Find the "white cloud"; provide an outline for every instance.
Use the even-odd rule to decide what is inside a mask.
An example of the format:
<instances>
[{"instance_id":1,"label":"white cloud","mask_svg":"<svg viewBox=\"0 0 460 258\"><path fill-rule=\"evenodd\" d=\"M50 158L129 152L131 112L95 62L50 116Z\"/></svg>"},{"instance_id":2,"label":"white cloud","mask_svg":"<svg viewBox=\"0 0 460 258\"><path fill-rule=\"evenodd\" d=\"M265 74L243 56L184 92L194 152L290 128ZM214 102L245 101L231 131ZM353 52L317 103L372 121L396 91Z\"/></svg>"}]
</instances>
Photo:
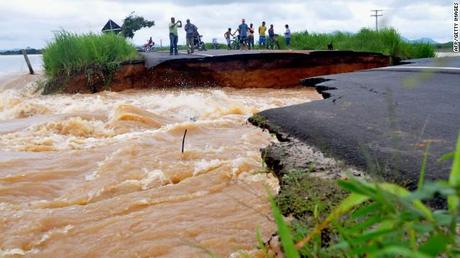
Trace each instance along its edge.
<instances>
[{"instance_id":1,"label":"white cloud","mask_svg":"<svg viewBox=\"0 0 460 258\"><path fill-rule=\"evenodd\" d=\"M109 18L119 23L132 11L157 23L154 27L137 32L133 42L140 45L151 35L157 43L162 39L164 44L168 41L167 25L171 16L184 20L189 17L199 28L207 41L215 37L222 41L222 36L227 27L236 28L242 17L257 27L262 20L275 25L275 30L281 30L284 24L289 24L293 31L331 32L338 30L354 32L361 28L375 26L369 10L377 8L385 10L382 22L385 26L393 26L408 38L430 37L439 41L450 41L451 5L450 1L439 1L431 0L419 1L393 0L383 1L371 0L365 1L353 0L349 1L339 0L322 1L318 0L303 1L299 0L286 0L282 1L262 0L251 1L235 0L218 1L206 0L191 1L183 0L158 1L146 0L82 0L78 1L64 0L17 0L11 1L1 0L0 5L0 49L30 46L35 47L42 47L53 37L53 31L64 29L78 33L91 32L98 32ZM183 32L180 36L180 42L184 41Z\"/></svg>"}]
</instances>

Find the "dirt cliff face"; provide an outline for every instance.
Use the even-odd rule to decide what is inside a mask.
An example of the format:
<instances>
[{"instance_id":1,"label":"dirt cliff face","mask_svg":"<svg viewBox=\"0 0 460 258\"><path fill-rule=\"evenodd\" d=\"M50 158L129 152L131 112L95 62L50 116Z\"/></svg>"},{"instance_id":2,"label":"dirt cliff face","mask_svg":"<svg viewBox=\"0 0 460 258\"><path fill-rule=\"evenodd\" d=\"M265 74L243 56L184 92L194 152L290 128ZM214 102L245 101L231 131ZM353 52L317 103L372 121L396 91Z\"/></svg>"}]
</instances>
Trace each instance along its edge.
<instances>
[{"instance_id":1,"label":"dirt cliff face","mask_svg":"<svg viewBox=\"0 0 460 258\"><path fill-rule=\"evenodd\" d=\"M149 69L145 68L144 63L124 64L114 74L109 84L104 83L96 78L89 82L84 75L76 76L70 80L64 88L64 92L71 93L81 93L96 92L107 89L114 91L120 91L128 89L157 88L184 87L212 87L255 88L286 88L300 86L299 81L304 78L315 76L348 72L386 66L390 64L390 57L378 54L347 51L316 51L310 52L282 51L284 52L251 53L215 56L208 56L201 58L187 59L189 58L169 60Z\"/></svg>"},{"instance_id":2,"label":"dirt cliff face","mask_svg":"<svg viewBox=\"0 0 460 258\"><path fill-rule=\"evenodd\" d=\"M148 81L146 76L147 70L144 65L144 63L139 63L137 64L132 64L122 65L120 70L114 74L114 78L109 88L113 91L121 91L127 89L141 89L149 87Z\"/></svg>"},{"instance_id":3,"label":"dirt cliff face","mask_svg":"<svg viewBox=\"0 0 460 258\"><path fill-rule=\"evenodd\" d=\"M216 86L240 88L286 88L300 85L299 81L304 78L321 75L341 73L386 66L390 64L390 58L379 54L359 53L347 51L288 52L261 53L220 56L186 60L173 60L165 62L151 69L148 76L152 87L170 87L176 85L193 87L208 86Z\"/></svg>"},{"instance_id":4,"label":"dirt cliff face","mask_svg":"<svg viewBox=\"0 0 460 258\"><path fill-rule=\"evenodd\" d=\"M118 70L116 70L107 84L101 76L94 76L90 79L84 74L80 74L72 77L66 82L62 88L62 93L92 93L99 92L104 90L121 91L128 89L140 89L147 88L148 86L146 78L147 70L143 62L140 62L132 64L122 64Z\"/></svg>"}]
</instances>

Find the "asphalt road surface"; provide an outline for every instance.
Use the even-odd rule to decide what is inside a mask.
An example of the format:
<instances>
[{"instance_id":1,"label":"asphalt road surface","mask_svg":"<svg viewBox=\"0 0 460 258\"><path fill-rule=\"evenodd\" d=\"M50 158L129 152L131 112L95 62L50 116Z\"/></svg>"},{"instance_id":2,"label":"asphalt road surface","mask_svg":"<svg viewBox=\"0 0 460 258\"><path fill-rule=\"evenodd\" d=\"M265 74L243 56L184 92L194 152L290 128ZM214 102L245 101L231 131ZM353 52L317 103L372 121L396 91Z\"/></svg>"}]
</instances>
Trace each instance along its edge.
<instances>
[{"instance_id":1,"label":"asphalt road surface","mask_svg":"<svg viewBox=\"0 0 460 258\"><path fill-rule=\"evenodd\" d=\"M460 57L447 57L443 58L410 60L410 64L369 70L360 72L324 76L305 80L306 85L317 87L328 99L292 106L264 111L259 113L268 119L269 124L280 127L282 131L320 149L324 153L344 161L348 164L362 169L375 176L414 186L419 176L425 151L428 150L427 169L426 179L448 178L452 160L441 161L440 156L453 151L460 129Z\"/></svg>"},{"instance_id":2,"label":"asphalt road surface","mask_svg":"<svg viewBox=\"0 0 460 258\"><path fill-rule=\"evenodd\" d=\"M178 55L170 55L169 52L163 51L159 51L143 53L142 54L144 57L145 63L147 68L151 68L156 66L164 62L171 60L178 60L197 59L209 57L226 56L250 55L254 55L270 53L297 53L308 54L314 52L322 52L320 51L314 51L298 50L294 51L288 50L234 50L218 49L216 50L212 49L207 51L196 51L192 54L189 54L185 51L179 51Z\"/></svg>"}]
</instances>

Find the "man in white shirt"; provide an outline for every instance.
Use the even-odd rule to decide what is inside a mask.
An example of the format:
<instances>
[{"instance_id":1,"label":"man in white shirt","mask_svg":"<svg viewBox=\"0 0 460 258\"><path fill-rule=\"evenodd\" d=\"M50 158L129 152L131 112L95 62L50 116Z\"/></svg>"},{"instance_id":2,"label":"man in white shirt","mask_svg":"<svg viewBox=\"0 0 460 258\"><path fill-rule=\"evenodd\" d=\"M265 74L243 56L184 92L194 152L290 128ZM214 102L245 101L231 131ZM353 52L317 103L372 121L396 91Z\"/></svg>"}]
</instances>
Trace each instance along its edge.
<instances>
[{"instance_id":1,"label":"man in white shirt","mask_svg":"<svg viewBox=\"0 0 460 258\"><path fill-rule=\"evenodd\" d=\"M286 23L285 28L286 29L284 34L286 46L289 48L290 48L291 34L289 27L288 23L287 25Z\"/></svg>"}]
</instances>

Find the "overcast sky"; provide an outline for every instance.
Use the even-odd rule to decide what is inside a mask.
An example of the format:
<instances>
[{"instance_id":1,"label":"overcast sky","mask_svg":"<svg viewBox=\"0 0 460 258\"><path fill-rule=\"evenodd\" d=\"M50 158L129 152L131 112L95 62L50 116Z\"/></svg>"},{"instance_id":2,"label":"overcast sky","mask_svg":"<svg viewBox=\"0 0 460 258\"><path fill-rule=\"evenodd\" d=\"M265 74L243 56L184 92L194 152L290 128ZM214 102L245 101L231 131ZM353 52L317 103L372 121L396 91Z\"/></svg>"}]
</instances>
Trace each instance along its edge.
<instances>
[{"instance_id":1,"label":"overcast sky","mask_svg":"<svg viewBox=\"0 0 460 258\"><path fill-rule=\"evenodd\" d=\"M0 49L22 48L28 46L36 48L44 47L53 37L53 32L63 29L77 33L99 32L109 18L121 25L123 18L133 11L137 14L156 22L154 27L137 32L133 42L139 45L143 43L151 36L158 43L162 40L164 44L168 39L167 23L172 15L184 21L189 17L209 42L213 38L224 41L223 34L228 27L236 28L242 17L258 26L262 20L275 25L275 32L280 33L284 24L290 24L291 31L332 32L337 30L355 32L364 27L374 27L374 20L370 15L370 9L384 9L381 26L390 26L395 28L404 36L410 39L429 37L440 42L450 41L452 28L452 0L446 0L348 0L255 0L251 1L233 0L216 1L212 0L198 0L192 1L182 0L36 0L0 0ZM184 33L180 30L179 41L184 42Z\"/></svg>"}]
</instances>

